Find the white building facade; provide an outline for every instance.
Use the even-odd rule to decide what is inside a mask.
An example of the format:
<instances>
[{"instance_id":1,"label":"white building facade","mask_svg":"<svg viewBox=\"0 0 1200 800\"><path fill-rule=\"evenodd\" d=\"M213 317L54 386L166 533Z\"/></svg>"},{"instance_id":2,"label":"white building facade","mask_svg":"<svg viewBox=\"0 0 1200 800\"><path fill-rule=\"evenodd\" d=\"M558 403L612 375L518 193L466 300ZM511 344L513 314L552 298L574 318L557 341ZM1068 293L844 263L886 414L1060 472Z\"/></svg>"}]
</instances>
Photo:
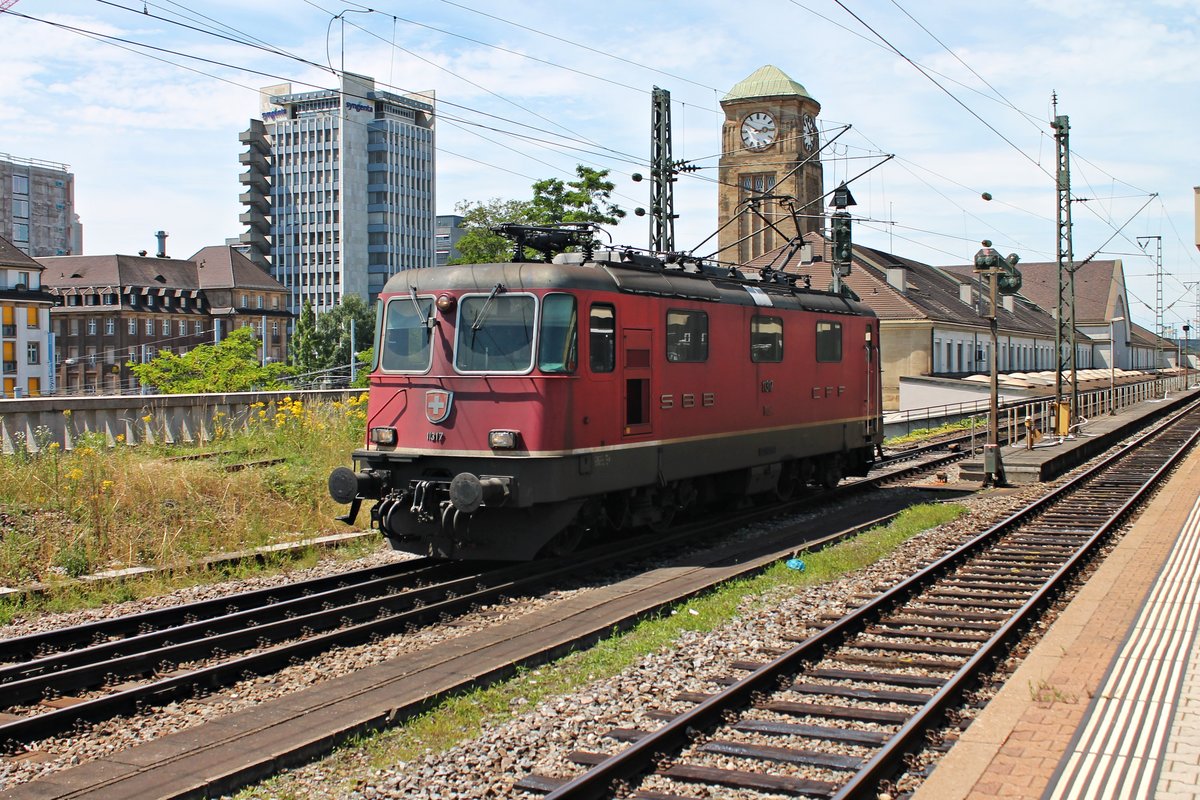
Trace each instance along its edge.
<instances>
[{"instance_id":1,"label":"white building facade","mask_svg":"<svg viewBox=\"0 0 1200 800\"><path fill-rule=\"evenodd\" d=\"M340 89L293 93L290 84L267 87L261 91L262 129L258 134L254 123L241 139L251 146L241 159L250 168L242 177L248 209L241 219L251 225L250 234L269 255L268 268L273 277L289 289L291 312L298 313L306 301L319 313L331 309L350 293L372 303L390 276L402 270L434 265L435 214L433 100L425 95L399 95L376 90L372 78L344 74ZM254 223L259 231L270 230L264 242Z\"/></svg>"}]
</instances>

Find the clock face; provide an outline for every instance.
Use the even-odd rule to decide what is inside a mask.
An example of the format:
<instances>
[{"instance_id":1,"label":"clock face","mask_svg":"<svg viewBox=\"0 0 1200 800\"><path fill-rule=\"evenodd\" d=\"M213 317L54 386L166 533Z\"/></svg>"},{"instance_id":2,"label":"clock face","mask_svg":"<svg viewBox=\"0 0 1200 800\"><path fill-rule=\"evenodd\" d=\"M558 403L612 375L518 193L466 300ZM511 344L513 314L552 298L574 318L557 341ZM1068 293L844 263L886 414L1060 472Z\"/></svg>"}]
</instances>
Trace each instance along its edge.
<instances>
[{"instance_id":1,"label":"clock face","mask_svg":"<svg viewBox=\"0 0 1200 800\"><path fill-rule=\"evenodd\" d=\"M752 150L763 150L774 142L777 134L776 123L772 116L764 112L756 112L749 115L743 122L741 128L741 138L746 148Z\"/></svg>"},{"instance_id":2,"label":"clock face","mask_svg":"<svg viewBox=\"0 0 1200 800\"><path fill-rule=\"evenodd\" d=\"M810 152L816 149L819 144L819 132L812 114L804 114L802 123L803 129L803 143L806 150Z\"/></svg>"}]
</instances>

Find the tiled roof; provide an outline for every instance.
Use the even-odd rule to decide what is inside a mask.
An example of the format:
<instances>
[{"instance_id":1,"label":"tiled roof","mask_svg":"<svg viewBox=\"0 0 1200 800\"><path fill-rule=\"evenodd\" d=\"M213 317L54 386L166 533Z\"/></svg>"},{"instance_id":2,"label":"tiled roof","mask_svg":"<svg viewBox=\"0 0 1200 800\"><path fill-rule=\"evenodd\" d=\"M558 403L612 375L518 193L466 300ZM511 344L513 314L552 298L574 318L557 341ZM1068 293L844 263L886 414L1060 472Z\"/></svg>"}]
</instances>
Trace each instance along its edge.
<instances>
[{"instance_id":1,"label":"tiled roof","mask_svg":"<svg viewBox=\"0 0 1200 800\"><path fill-rule=\"evenodd\" d=\"M1124 296L1124 280L1122 263L1119 259L1090 261L1077 268L1075 274L1075 309L1077 323L1081 325L1107 324L1112 317L1125 316L1124 312L1116 312L1118 299ZM1017 265L1024 279L1020 294L1043 309L1052 309L1057 306L1058 286L1058 262L1022 262ZM971 266L951 266L942 269L962 275L971 272Z\"/></svg>"},{"instance_id":2,"label":"tiled roof","mask_svg":"<svg viewBox=\"0 0 1200 800\"><path fill-rule=\"evenodd\" d=\"M38 259L45 268L43 282L45 286L60 289L110 286L115 287L155 287L185 290L198 290L195 264L189 261L142 256L112 255L84 256L50 256Z\"/></svg>"},{"instance_id":3,"label":"tiled roof","mask_svg":"<svg viewBox=\"0 0 1200 800\"><path fill-rule=\"evenodd\" d=\"M726 101L775 96L800 96L812 99L804 87L799 83L793 80L777 67L770 65L761 67L749 76L735 85L721 100Z\"/></svg>"},{"instance_id":4,"label":"tiled roof","mask_svg":"<svg viewBox=\"0 0 1200 800\"><path fill-rule=\"evenodd\" d=\"M228 245L203 248L189 260L143 256L111 255L45 257L38 260L45 269L42 280L45 286L60 289L99 287L152 287L190 291L205 289L230 288L284 292L285 287Z\"/></svg>"},{"instance_id":5,"label":"tiled roof","mask_svg":"<svg viewBox=\"0 0 1200 800\"><path fill-rule=\"evenodd\" d=\"M197 265L198 282L201 288L231 288L261 290L281 292L286 291L285 287L273 278L264 270L252 262L241 253L229 246L212 246L201 249L189 259Z\"/></svg>"},{"instance_id":6,"label":"tiled roof","mask_svg":"<svg viewBox=\"0 0 1200 800\"><path fill-rule=\"evenodd\" d=\"M976 276L961 277L946 270L872 248L855 245L853 249L853 269L845 281L883 321L927 320L973 326L987 326L987 320L978 313L974 306L960 300L960 285L972 283L972 297L978 301L979 291ZM1012 312L1002 307L998 311L999 328L1004 331L1046 335L1054 334L1054 319L1035 305L1017 298ZM797 261L787 264L786 272L812 272L816 288L827 288L832 244L819 233L809 233L805 238L823 258L821 263L801 267ZM786 245L751 261L745 266L760 267L782 260ZM904 269L907 288L903 293L887 282L888 268Z\"/></svg>"},{"instance_id":7,"label":"tiled roof","mask_svg":"<svg viewBox=\"0 0 1200 800\"><path fill-rule=\"evenodd\" d=\"M0 237L0 267L12 267L24 270L38 271L42 269L40 264L17 247L7 239Z\"/></svg>"}]
</instances>

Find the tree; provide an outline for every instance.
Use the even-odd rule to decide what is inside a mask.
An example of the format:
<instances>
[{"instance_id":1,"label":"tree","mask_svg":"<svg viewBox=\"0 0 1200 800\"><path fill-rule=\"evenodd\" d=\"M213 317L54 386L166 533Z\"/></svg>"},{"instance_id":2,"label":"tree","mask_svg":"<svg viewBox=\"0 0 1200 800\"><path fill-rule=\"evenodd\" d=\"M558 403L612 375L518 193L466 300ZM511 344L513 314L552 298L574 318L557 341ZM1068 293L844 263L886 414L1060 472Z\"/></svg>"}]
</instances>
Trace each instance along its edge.
<instances>
[{"instance_id":1,"label":"tree","mask_svg":"<svg viewBox=\"0 0 1200 800\"><path fill-rule=\"evenodd\" d=\"M372 346L375 333L375 314L363 299L355 294L346 294L339 305L317 316L308 302L303 307L292 338L293 360L298 378L306 382L317 382L328 376L340 379L347 377L352 353L360 353ZM354 321L354 342L350 341L351 320Z\"/></svg>"},{"instance_id":2,"label":"tree","mask_svg":"<svg viewBox=\"0 0 1200 800\"><path fill-rule=\"evenodd\" d=\"M454 264L499 263L512 261L513 245L511 241L491 232L490 228L505 223L534 224L532 201L494 199L485 202L460 201L455 208L456 212L464 218L461 225L465 232L456 245L461 256L450 262Z\"/></svg>"},{"instance_id":3,"label":"tree","mask_svg":"<svg viewBox=\"0 0 1200 800\"><path fill-rule=\"evenodd\" d=\"M591 222L614 225L626 216L626 212L608 200L615 185L607 179L608 170L596 170L579 164L576 168L576 180L566 182L556 178L539 181L532 185L533 196L532 200L505 200L494 198L487 202L462 201L456 205L456 212L464 217L461 227L466 231L457 244L460 256L451 263L460 264L508 262L512 260L513 246L511 241L491 232L492 227L505 223L545 225L567 222Z\"/></svg>"},{"instance_id":4,"label":"tree","mask_svg":"<svg viewBox=\"0 0 1200 800\"><path fill-rule=\"evenodd\" d=\"M590 222L614 225L626 216L626 212L608 200L616 184L606 179L610 171L592 169L583 165L576 165L577 180L566 182L556 178L543 180L533 184L534 197L532 203L536 224L549 224L565 222Z\"/></svg>"},{"instance_id":5,"label":"tree","mask_svg":"<svg viewBox=\"0 0 1200 800\"><path fill-rule=\"evenodd\" d=\"M317 353L317 343L315 339L316 317L311 301L306 300L298 317L289 344L291 361L298 373L304 373L312 371L317 368L316 364L323 361Z\"/></svg>"},{"instance_id":6,"label":"tree","mask_svg":"<svg viewBox=\"0 0 1200 800\"><path fill-rule=\"evenodd\" d=\"M128 363L129 368L143 385L150 386L165 394L231 392L287 388L282 380L290 373L290 368L283 364L273 363L262 366L258 353L259 344L253 328L247 327L233 329L221 343L198 346L180 356L166 350L147 363Z\"/></svg>"}]
</instances>

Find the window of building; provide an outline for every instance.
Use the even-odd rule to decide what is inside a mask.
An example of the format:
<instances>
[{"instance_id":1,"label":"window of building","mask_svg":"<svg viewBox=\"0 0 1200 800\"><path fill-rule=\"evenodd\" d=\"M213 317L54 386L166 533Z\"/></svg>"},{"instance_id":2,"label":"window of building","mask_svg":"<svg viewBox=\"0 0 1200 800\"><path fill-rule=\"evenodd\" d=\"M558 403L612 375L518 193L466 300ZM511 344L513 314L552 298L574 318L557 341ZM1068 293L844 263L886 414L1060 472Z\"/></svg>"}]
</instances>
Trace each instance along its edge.
<instances>
[{"instance_id":1,"label":"window of building","mask_svg":"<svg viewBox=\"0 0 1200 800\"><path fill-rule=\"evenodd\" d=\"M110 336L115 334L115 327L116 319L110 317L105 320L105 334Z\"/></svg>"},{"instance_id":2,"label":"window of building","mask_svg":"<svg viewBox=\"0 0 1200 800\"><path fill-rule=\"evenodd\" d=\"M34 306L28 307L26 316L27 320L27 328L32 329L36 329L40 327L40 312L38 307Z\"/></svg>"},{"instance_id":3,"label":"window of building","mask_svg":"<svg viewBox=\"0 0 1200 800\"><path fill-rule=\"evenodd\" d=\"M97 320L94 318L87 318L87 334L90 336L95 336L97 332Z\"/></svg>"},{"instance_id":4,"label":"window of building","mask_svg":"<svg viewBox=\"0 0 1200 800\"><path fill-rule=\"evenodd\" d=\"M185 336L187 333L187 320L180 320L178 323L178 332L180 336Z\"/></svg>"},{"instance_id":5,"label":"window of building","mask_svg":"<svg viewBox=\"0 0 1200 800\"><path fill-rule=\"evenodd\" d=\"M195 335L200 335L204 332L203 329L203 322L198 320L194 322L194 326L193 331Z\"/></svg>"},{"instance_id":6,"label":"window of building","mask_svg":"<svg viewBox=\"0 0 1200 800\"><path fill-rule=\"evenodd\" d=\"M137 330L137 320L131 317L128 321L128 325L127 329L129 334L136 334Z\"/></svg>"},{"instance_id":7,"label":"window of building","mask_svg":"<svg viewBox=\"0 0 1200 800\"><path fill-rule=\"evenodd\" d=\"M169 336L171 331L171 325L169 319L163 319L161 327L163 337L164 336Z\"/></svg>"},{"instance_id":8,"label":"window of building","mask_svg":"<svg viewBox=\"0 0 1200 800\"><path fill-rule=\"evenodd\" d=\"M69 335L73 336L77 336L79 333L79 320L76 318L71 318L68 323L68 327Z\"/></svg>"},{"instance_id":9,"label":"window of building","mask_svg":"<svg viewBox=\"0 0 1200 800\"><path fill-rule=\"evenodd\" d=\"M707 358L708 319L706 312L682 310L668 310L666 318L666 355L669 362L685 363L705 362Z\"/></svg>"},{"instance_id":10,"label":"window of building","mask_svg":"<svg viewBox=\"0 0 1200 800\"><path fill-rule=\"evenodd\" d=\"M249 299L247 294L243 294L241 297L241 306L244 308L249 307Z\"/></svg>"},{"instance_id":11,"label":"window of building","mask_svg":"<svg viewBox=\"0 0 1200 800\"><path fill-rule=\"evenodd\" d=\"M751 342L750 353L752 362L761 363L777 363L783 360L783 318L767 316L754 316L751 321Z\"/></svg>"},{"instance_id":12,"label":"window of building","mask_svg":"<svg viewBox=\"0 0 1200 800\"><path fill-rule=\"evenodd\" d=\"M154 320L150 318L145 320L145 331L147 335L154 335Z\"/></svg>"},{"instance_id":13,"label":"window of building","mask_svg":"<svg viewBox=\"0 0 1200 800\"><path fill-rule=\"evenodd\" d=\"M29 195L29 177L21 175L13 175L12 178L13 194L20 195Z\"/></svg>"},{"instance_id":14,"label":"window of building","mask_svg":"<svg viewBox=\"0 0 1200 800\"><path fill-rule=\"evenodd\" d=\"M103 305L115 305L117 302L117 295L114 293L106 293L103 297Z\"/></svg>"},{"instance_id":15,"label":"window of building","mask_svg":"<svg viewBox=\"0 0 1200 800\"><path fill-rule=\"evenodd\" d=\"M13 227L13 238L14 242L18 242L27 243L29 239L29 223L14 222Z\"/></svg>"},{"instance_id":16,"label":"window of building","mask_svg":"<svg viewBox=\"0 0 1200 800\"><path fill-rule=\"evenodd\" d=\"M36 342L29 342L27 345L27 365L38 365L41 363L40 356L40 343Z\"/></svg>"},{"instance_id":17,"label":"window of building","mask_svg":"<svg viewBox=\"0 0 1200 800\"><path fill-rule=\"evenodd\" d=\"M29 201L26 199L13 199L13 217L18 218L27 219L29 216Z\"/></svg>"},{"instance_id":18,"label":"window of building","mask_svg":"<svg viewBox=\"0 0 1200 800\"><path fill-rule=\"evenodd\" d=\"M821 362L840 362L842 358L842 323L830 322L818 322L816 328L816 361Z\"/></svg>"}]
</instances>

